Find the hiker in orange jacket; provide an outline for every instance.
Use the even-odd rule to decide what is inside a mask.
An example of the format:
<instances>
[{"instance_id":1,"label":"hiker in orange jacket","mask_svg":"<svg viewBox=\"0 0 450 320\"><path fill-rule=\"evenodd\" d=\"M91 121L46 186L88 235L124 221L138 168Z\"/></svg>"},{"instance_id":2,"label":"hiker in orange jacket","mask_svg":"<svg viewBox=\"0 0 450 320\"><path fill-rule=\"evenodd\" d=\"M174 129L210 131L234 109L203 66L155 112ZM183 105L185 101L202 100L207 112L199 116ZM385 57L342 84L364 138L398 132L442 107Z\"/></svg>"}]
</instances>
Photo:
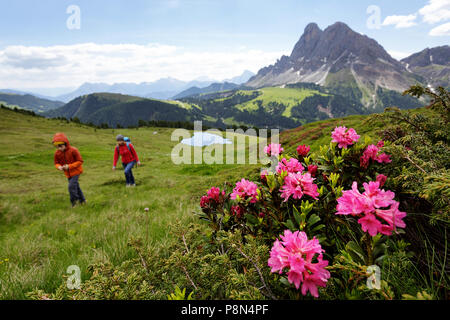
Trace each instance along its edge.
<instances>
[{"instance_id":1,"label":"hiker in orange jacket","mask_svg":"<svg viewBox=\"0 0 450 320\"><path fill-rule=\"evenodd\" d=\"M56 133L52 142L57 149L54 155L54 162L56 169L63 171L68 180L68 188L71 202L73 207L75 206L77 201L82 204L87 203L79 184L79 177L83 172L82 164L84 163L80 153L77 148L71 146L65 134L61 133Z\"/></svg>"}]
</instances>

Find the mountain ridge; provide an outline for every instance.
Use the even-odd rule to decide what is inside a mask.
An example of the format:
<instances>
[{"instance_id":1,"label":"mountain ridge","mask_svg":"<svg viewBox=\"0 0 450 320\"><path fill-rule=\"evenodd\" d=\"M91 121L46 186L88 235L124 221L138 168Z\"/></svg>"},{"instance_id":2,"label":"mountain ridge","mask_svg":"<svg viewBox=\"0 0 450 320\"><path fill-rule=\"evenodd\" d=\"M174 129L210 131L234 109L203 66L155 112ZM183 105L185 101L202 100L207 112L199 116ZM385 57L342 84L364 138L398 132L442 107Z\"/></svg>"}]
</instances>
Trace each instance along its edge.
<instances>
[{"instance_id":1,"label":"mountain ridge","mask_svg":"<svg viewBox=\"0 0 450 320\"><path fill-rule=\"evenodd\" d=\"M290 56L283 56L274 64L260 69L257 74L248 81L245 85L256 88L267 86L279 86L301 82L312 82L336 90L341 94L357 98L368 108L375 108L380 107L377 98L377 89L380 87L384 89L401 92L417 82L423 81L422 77L414 74L407 70L404 64L391 57L387 51L375 40L354 31L343 22L337 22L321 30L315 22L308 24L300 38L294 46Z\"/></svg>"}]
</instances>

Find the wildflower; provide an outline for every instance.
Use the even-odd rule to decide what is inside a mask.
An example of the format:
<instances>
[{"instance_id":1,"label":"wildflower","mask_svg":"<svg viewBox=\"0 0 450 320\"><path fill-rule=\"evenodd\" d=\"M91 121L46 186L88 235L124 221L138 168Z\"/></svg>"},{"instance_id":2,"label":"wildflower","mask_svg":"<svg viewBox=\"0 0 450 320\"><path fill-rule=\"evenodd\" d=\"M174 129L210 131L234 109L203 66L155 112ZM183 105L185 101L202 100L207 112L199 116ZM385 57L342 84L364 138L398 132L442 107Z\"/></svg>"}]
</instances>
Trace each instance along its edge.
<instances>
[{"instance_id":1,"label":"wildflower","mask_svg":"<svg viewBox=\"0 0 450 320\"><path fill-rule=\"evenodd\" d=\"M293 283L298 290L302 285L301 291L304 296L308 291L316 298L319 296L317 286L325 287L327 282L330 277L330 273L324 268L328 265L328 261L323 260L323 250L319 242L315 237L309 241L305 232L296 231L293 233L289 230L285 230L284 235L280 236L281 240L276 240L271 250L268 264L271 268L271 272L277 272L281 275L287 267L288 282Z\"/></svg>"},{"instance_id":2,"label":"wildflower","mask_svg":"<svg viewBox=\"0 0 450 320\"><path fill-rule=\"evenodd\" d=\"M380 148L384 146L384 142L382 140L378 142L376 146L372 144L370 145L364 150L363 154L360 159L360 167L365 168L367 168L369 164L370 160L376 161L379 163L388 163L392 162L389 155L383 153L379 155L378 154L380 150Z\"/></svg>"},{"instance_id":3,"label":"wildflower","mask_svg":"<svg viewBox=\"0 0 450 320\"><path fill-rule=\"evenodd\" d=\"M284 171L286 171L289 173L295 173L302 172L304 169L302 165L297 159L293 158L286 160L284 157L278 164L276 168L277 173L280 174Z\"/></svg>"},{"instance_id":4,"label":"wildflower","mask_svg":"<svg viewBox=\"0 0 450 320\"><path fill-rule=\"evenodd\" d=\"M381 174L379 174L378 176L377 174L376 181L379 182L379 186L382 187L385 183L387 179L387 177L385 175Z\"/></svg>"},{"instance_id":5,"label":"wildflower","mask_svg":"<svg viewBox=\"0 0 450 320\"><path fill-rule=\"evenodd\" d=\"M361 194L358 190L357 186L357 182L353 182L352 189L344 191L342 196L338 200L337 210L336 214L351 215L360 217L358 221L361 225L363 231L368 232L372 237L379 233L389 235L398 227L403 228L406 226L403 219L407 214L398 210L399 204L397 201L393 200L395 196L394 192L380 189L380 184L384 178L380 176L379 181L373 181L363 184L365 192Z\"/></svg>"},{"instance_id":6,"label":"wildflower","mask_svg":"<svg viewBox=\"0 0 450 320\"><path fill-rule=\"evenodd\" d=\"M334 142L338 143L338 147L346 149L349 145L352 145L358 141L360 137L353 128L348 129L344 126L339 126L341 127L336 127L334 131L332 133L332 142Z\"/></svg>"},{"instance_id":7,"label":"wildflower","mask_svg":"<svg viewBox=\"0 0 450 320\"><path fill-rule=\"evenodd\" d=\"M220 202L219 198L220 196L220 189L216 187L212 187L209 191L208 189L207 196L208 196L210 200L215 200L216 202ZM223 190L222 195L225 195L225 191L224 192Z\"/></svg>"},{"instance_id":8,"label":"wildflower","mask_svg":"<svg viewBox=\"0 0 450 320\"><path fill-rule=\"evenodd\" d=\"M291 195L295 199L301 199L304 194L308 195L314 198L314 199L318 199L319 194L317 190L318 189L317 185L313 183L314 178L312 178L310 172L304 174L298 173L289 173L285 179L284 184L280 190L282 193L281 197L285 199L284 202L286 202Z\"/></svg>"},{"instance_id":9,"label":"wildflower","mask_svg":"<svg viewBox=\"0 0 450 320\"><path fill-rule=\"evenodd\" d=\"M208 206L209 202L209 197L207 196L203 196L201 197L200 206L202 208L206 208Z\"/></svg>"},{"instance_id":10,"label":"wildflower","mask_svg":"<svg viewBox=\"0 0 450 320\"><path fill-rule=\"evenodd\" d=\"M257 185L254 183L244 179L240 180L242 181L236 183L236 186L230 196L230 198L234 200L237 199L241 199L245 200L250 199L250 203L255 203L257 200Z\"/></svg>"},{"instance_id":11,"label":"wildflower","mask_svg":"<svg viewBox=\"0 0 450 320\"><path fill-rule=\"evenodd\" d=\"M315 177L318 169L318 166L316 165L308 165L308 171L311 175L311 176Z\"/></svg>"},{"instance_id":12,"label":"wildflower","mask_svg":"<svg viewBox=\"0 0 450 320\"><path fill-rule=\"evenodd\" d=\"M305 157L310 151L310 147L305 145L300 145L297 147L297 151L298 155Z\"/></svg>"},{"instance_id":13,"label":"wildflower","mask_svg":"<svg viewBox=\"0 0 450 320\"><path fill-rule=\"evenodd\" d=\"M266 181L267 178L265 177L269 174L268 170L263 170L262 172L261 170L260 177L262 181Z\"/></svg>"},{"instance_id":14,"label":"wildflower","mask_svg":"<svg viewBox=\"0 0 450 320\"><path fill-rule=\"evenodd\" d=\"M269 156L277 156L281 154L284 150L281 146L281 144L270 144L264 148L264 152Z\"/></svg>"},{"instance_id":15,"label":"wildflower","mask_svg":"<svg viewBox=\"0 0 450 320\"><path fill-rule=\"evenodd\" d=\"M242 207L238 206L232 206L231 209L231 213L232 215L238 217L236 218L240 218L243 215L244 211L244 209Z\"/></svg>"}]
</instances>

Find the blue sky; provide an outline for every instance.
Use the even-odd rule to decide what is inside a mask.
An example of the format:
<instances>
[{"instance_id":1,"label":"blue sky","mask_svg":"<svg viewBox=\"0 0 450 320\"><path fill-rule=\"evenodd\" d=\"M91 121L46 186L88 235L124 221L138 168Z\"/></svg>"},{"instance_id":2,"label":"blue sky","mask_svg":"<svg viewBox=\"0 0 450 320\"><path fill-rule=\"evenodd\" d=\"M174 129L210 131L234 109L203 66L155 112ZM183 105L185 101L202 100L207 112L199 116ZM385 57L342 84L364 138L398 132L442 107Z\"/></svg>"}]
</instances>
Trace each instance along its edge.
<instances>
[{"instance_id":1,"label":"blue sky","mask_svg":"<svg viewBox=\"0 0 450 320\"><path fill-rule=\"evenodd\" d=\"M76 86L86 81L97 82L130 82L153 81L161 77L171 77L187 80L202 76L214 78L219 80L237 75L247 69L255 72L263 66L274 63L280 54L289 54L309 22L315 22L323 29L337 21L346 22L352 29L375 39L397 59L423 49L450 43L450 0L410 0L406 1L364 0L279 0L275 1L233 0L127 0L68 0L15 0L0 2L0 64L8 63L8 74L0 74L0 86L29 88L33 87ZM70 15L65 12L71 4L80 7L80 30L68 30L66 23ZM380 28L368 27L367 23L371 16L366 10L372 5L378 6ZM104 59L99 59L92 69L85 66L95 52L100 52ZM126 70L117 71L120 63L128 60L137 61ZM152 56L159 63L145 65L144 60L152 60ZM112 72L107 71L109 58ZM233 63L227 65L227 54ZM79 52L79 62L76 56L73 52ZM61 82L66 72L66 81ZM12 80L11 71L16 75ZM172 63L176 69L169 68Z\"/></svg>"}]
</instances>

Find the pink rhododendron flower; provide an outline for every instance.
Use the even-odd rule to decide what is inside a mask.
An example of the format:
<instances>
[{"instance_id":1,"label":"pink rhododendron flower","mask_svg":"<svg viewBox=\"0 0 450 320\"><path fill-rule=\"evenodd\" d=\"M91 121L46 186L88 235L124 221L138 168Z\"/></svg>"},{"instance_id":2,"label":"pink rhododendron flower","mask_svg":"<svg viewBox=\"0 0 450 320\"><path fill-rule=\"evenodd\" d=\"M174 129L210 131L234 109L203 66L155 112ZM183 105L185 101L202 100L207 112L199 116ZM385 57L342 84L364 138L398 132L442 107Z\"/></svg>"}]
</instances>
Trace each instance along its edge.
<instances>
[{"instance_id":1,"label":"pink rhododendron flower","mask_svg":"<svg viewBox=\"0 0 450 320\"><path fill-rule=\"evenodd\" d=\"M339 126L341 127L336 127L334 131L332 133L332 142L334 142L338 143L338 147L346 149L349 145L352 145L359 140L360 137L353 128L348 129L344 126Z\"/></svg>"},{"instance_id":2,"label":"pink rhododendron flower","mask_svg":"<svg viewBox=\"0 0 450 320\"><path fill-rule=\"evenodd\" d=\"M231 213L232 215L238 217L236 218L240 218L243 215L244 211L244 209L242 207L238 206L232 206L231 209Z\"/></svg>"},{"instance_id":3,"label":"pink rhododendron flower","mask_svg":"<svg viewBox=\"0 0 450 320\"><path fill-rule=\"evenodd\" d=\"M363 185L365 192L361 194L358 190L357 186L357 182L353 182L352 189L344 191L342 196L338 200L337 210L336 214L351 215L360 217L358 221L361 225L363 231L368 232L372 237L379 233L389 235L398 227L403 228L406 226L403 219L407 214L398 210L399 204L397 201L393 200L395 196L394 192L380 189L380 181L372 181Z\"/></svg>"},{"instance_id":4,"label":"pink rhododendron flower","mask_svg":"<svg viewBox=\"0 0 450 320\"><path fill-rule=\"evenodd\" d=\"M378 146L376 146L372 144L367 147L363 153L363 154L360 159L360 166L363 168L367 168L369 164L370 160L376 161L380 163L388 163L392 162L389 155L383 153L379 155L378 154L380 150L381 147L385 145L383 141L379 141L377 145Z\"/></svg>"},{"instance_id":5,"label":"pink rhododendron flower","mask_svg":"<svg viewBox=\"0 0 450 320\"><path fill-rule=\"evenodd\" d=\"M262 172L261 170L260 177L262 181L266 181L266 176L270 173L266 170L263 170Z\"/></svg>"},{"instance_id":6,"label":"pink rhododendron flower","mask_svg":"<svg viewBox=\"0 0 450 320\"><path fill-rule=\"evenodd\" d=\"M270 144L264 148L264 152L269 156L277 156L281 154L284 150L281 146L281 144Z\"/></svg>"},{"instance_id":7,"label":"pink rhododendron flower","mask_svg":"<svg viewBox=\"0 0 450 320\"><path fill-rule=\"evenodd\" d=\"M311 175L311 176L315 177L316 173L317 173L318 167L317 165L308 165L308 171Z\"/></svg>"},{"instance_id":8,"label":"pink rhododendron flower","mask_svg":"<svg viewBox=\"0 0 450 320\"><path fill-rule=\"evenodd\" d=\"M284 157L278 164L276 168L276 172L281 175L281 172L286 171L289 173L295 173L302 172L304 169L302 165L297 159L293 158L286 160Z\"/></svg>"},{"instance_id":9,"label":"pink rhododendron flower","mask_svg":"<svg viewBox=\"0 0 450 320\"><path fill-rule=\"evenodd\" d=\"M208 198L214 200L219 203L220 189L216 187L212 187L207 193ZM225 195L225 191L224 192L223 190L222 195Z\"/></svg>"},{"instance_id":10,"label":"pink rhododendron flower","mask_svg":"<svg viewBox=\"0 0 450 320\"><path fill-rule=\"evenodd\" d=\"M295 199L301 199L304 194L313 197L314 199L318 199L319 194L317 190L318 189L317 185L313 183L314 178L312 178L310 173L300 174L302 173L289 173L285 179L284 184L280 190L282 193L281 197L285 199L284 202L288 201L289 197L291 196Z\"/></svg>"},{"instance_id":11,"label":"pink rhododendron flower","mask_svg":"<svg viewBox=\"0 0 450 320\"><path fill-rule=\"evenodd\" d=\"M251 198L250 203L255 203L257 200L257 185L254 183L250 181L243 179L241 181L236 183L236 186L230 196L231 199L236 200L237 196L241 199L246 200Z\"/></svg>"},{"instance_id":12,"label":"pink rhododendron flower","mask_svg":"<svg viewBox=\"0 0 450 320\"><path fill-rule=\"evenodd\" d=\"M280 274L287 270L288 281L293 284L298 290L301 284L301 291L304 296L308 291L316 298L319 296L317 286L325 287L327 282L330 277L330 273L324 268L328 265L328 261L323 260L323 250L319 242L315 237L309 241L305 232L296 231L293 233L289 230L285 230L284 235L280 236L281 240L276 240L271 250L268 264L271 268L271 272L277 272Z\"/></svg>"},{"instance_id":13,"label":"pink rhododendron flower","mask_svg":"<svg viewBox=\"0 0 450 320\"><path fill-rule=\"evenodd\" d=\"M212 187L211 189L207 191L207 195L201 197L200 205L202 208L206 208L213 200L215 203L219 203L224 200L223 199L223 197L221 201L220 196L220 195L225 196L225 191L220 192L220 189L216 187Z\"/></svg>"},{"instance_id":14,"label":"pink rhododendron flower","mask_svg":"<svg viewBox=\"0 0 450 320\"><path fill-rule=\"evenodd\" d=\"M300 145L297 147L297 151L298 155L305 157L307 156L310 151L310 147L305 145Z\"/></svg>"},{"instance_id":15,"label":"pink rhododendron flower","mask_svg":"<svg viewBox=\"0 0 450 320\"><path fill-rule=\"evenodd\" d=\"M387 179L387 177L385 175L381 174L379 174L378 176L377 174L376 181L379 182L379 186L382 187L385 183Z\"/></svg>"},{"instance_id":16,"label":"pink rhododendron flower","mask_svg":"<svg viewBox=\"0 0 450 320\"><path fill-rule=\"evenodd\" d=\"M206 208L209 203L209 199L208 196L202 196L201 199L200 204L201 208Z\"/></svg>"}]
</instances>

